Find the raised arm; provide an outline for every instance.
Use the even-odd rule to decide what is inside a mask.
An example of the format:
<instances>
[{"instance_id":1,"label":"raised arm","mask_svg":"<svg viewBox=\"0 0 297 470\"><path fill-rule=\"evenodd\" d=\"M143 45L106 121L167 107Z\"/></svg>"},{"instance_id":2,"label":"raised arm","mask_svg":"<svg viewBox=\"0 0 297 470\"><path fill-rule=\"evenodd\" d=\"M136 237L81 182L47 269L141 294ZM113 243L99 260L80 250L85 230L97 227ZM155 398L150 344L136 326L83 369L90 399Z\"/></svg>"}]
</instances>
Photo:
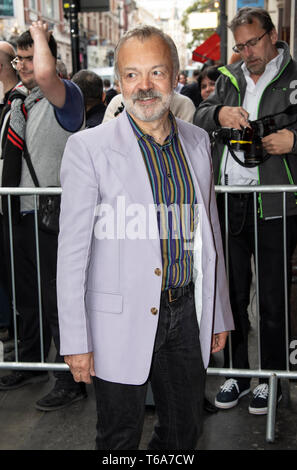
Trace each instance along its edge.
<instances>
[{"instance_id":1,"label":"raised arm","mask_svg":"<svg viewBox=\"0 0 297 470\"><path fill-rule=\"evenodd\" d=\"M34 72L35 78L38 85L46 98L55 106L61 108L65 104L66 94L65 86L62 80L58 76L56 72L56 59L52 54L48 43L50 38L51 32L48 31L48 24L38 21L31 24L30 31L34 44L34 57L33 55Z\"/></svg>"}]
</instances>

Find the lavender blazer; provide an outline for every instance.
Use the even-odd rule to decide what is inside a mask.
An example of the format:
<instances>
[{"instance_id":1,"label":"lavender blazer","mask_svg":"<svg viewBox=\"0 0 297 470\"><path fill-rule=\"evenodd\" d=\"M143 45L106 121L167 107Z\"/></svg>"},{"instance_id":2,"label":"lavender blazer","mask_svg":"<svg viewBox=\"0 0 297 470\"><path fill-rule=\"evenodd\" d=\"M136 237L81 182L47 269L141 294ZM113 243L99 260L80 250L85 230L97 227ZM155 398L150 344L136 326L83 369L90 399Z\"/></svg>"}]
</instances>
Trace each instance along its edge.
<instances>
[{"instance_id":1,"label":"lavender blazer","mask_svg":"<svg viewBox=\"0 0 297 470\"><path fill-rule=\"evenodd\" d=\"M155 309L159 310L162 278L160 272L162 265L159 235L152 191L141 151L125 112L120 117L100 126L77 133L70 137L65 148L61 170L62 197L58 254L57 283L58 305L61 345L60 355L67 355L94 352L96 376L108 381L130 384L144 384L149 374L158 320ZM208 366L212 334L233 329L233 322L228 294L220 231L215 200L208 135L205 131L193 125L177 119L180 140L190 168L199 205L199 222L196 230L194 260L195 302L200 331L200 340L204 365Z\"/></svg>"}]
</instances>

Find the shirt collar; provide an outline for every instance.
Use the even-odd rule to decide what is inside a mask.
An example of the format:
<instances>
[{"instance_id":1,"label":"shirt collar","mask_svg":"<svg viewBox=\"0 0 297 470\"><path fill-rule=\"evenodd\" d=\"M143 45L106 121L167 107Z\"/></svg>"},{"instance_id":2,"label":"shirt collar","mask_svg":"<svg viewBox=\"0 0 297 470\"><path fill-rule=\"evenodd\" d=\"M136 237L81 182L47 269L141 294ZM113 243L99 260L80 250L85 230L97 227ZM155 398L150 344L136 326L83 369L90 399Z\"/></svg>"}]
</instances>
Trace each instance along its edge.
<instances>
[{"instance_id":1,"label":"shirt collar","mask_svg":"<svg viewBox=\"0 0 297 470\"><path fill-rule=\"evenodd\" d=\"M135 135L138 140L145 139L155 142L155 141L152 136L148 135L150 134L145 134L142 130L136 123L130 114L126 111L130 123ZM169 113L169 118L171 122L171 128L170 133L162 146L169 145L174 137L178 134L178 130L175 118L171 111Z\"/></svg>"}]
</instances>

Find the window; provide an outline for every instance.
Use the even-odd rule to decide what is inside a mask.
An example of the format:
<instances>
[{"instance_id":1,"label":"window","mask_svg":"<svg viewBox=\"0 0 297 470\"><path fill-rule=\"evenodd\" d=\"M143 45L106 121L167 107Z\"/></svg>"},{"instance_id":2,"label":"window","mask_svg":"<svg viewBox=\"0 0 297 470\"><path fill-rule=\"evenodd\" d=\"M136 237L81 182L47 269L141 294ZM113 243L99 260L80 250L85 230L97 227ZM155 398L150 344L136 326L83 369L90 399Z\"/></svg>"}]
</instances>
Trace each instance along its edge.
<instances>
[{"instance_id":1,"label":"window","mask_svg":"<svg viewBox=\"0 0 297 470\"><path fill-rule=\"evenodd\" d=\"M43 0L42 3L42 13L45 17L53 19L58 19L59 9L59 0Z\"/></svg>"},{"instance_id":2,"label":"window","mask_svg":"<svg viewBox=\"0 0 297 470\"><path fill-rule=\"evenodd\" d=\"M37 0L30 0L29 4L29 8L33 10L37 10Z\"/></svg>"}]
</instances>

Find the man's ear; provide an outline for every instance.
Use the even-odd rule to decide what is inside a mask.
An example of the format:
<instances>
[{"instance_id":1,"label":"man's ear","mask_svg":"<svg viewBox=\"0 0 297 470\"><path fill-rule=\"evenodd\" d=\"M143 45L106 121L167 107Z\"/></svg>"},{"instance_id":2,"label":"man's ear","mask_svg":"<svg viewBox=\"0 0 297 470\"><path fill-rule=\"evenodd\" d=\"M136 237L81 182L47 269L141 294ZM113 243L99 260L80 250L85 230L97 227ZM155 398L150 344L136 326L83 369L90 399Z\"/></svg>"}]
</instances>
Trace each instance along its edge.
<instances>
[{"instance_id":1,"label":"man's ear","mask_svg":"<svg viewBox=\"0 0 297 470\"><path fill-rule=\"evenodd\" d=\"M273 45L275 45L278 39L278 34L275 28L270 32L270 37Z\"/></svg>"},{"instance_id":2,"label":"man's ear","mask_svg":"<svg viewBox=\"0 0 297 470\"><path fill-rule=\"evenodd\" d=\"M175 89L177 87L178 83L178 78L179 74L177 74L173 81L173 89Z\"/></svg>"}]
</instances>

